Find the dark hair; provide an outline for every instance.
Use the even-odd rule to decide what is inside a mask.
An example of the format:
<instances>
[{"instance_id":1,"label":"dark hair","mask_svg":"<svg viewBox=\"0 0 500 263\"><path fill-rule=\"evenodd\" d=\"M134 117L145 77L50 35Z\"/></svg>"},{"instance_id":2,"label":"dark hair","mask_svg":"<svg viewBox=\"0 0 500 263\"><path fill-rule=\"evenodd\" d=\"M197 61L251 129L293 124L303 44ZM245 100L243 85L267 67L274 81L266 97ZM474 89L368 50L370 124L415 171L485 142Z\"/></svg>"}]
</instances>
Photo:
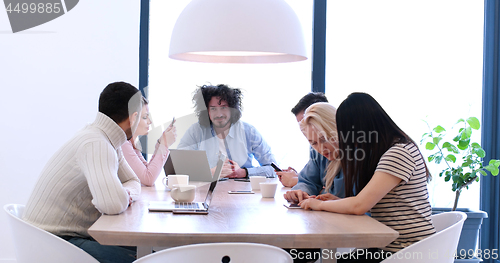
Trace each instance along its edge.
<instances>
[{"instance_id":1,"label":"dark hair","mask_svg":"<svg viewBox=\"0 0 500 263\"><path fill-rule=\"evenodd\" d=\"M351 93L340 105L337 110L336 117L339 142L339 150L344 153L341 162L344 175L344 181L346 193L346 197L354 195L353 188L358 193L362 190L371 179L382 156L390 147L397 143L415 143L409 136L398 127L374 98L368 94L364 93ZM354 155L359 151L364 154L364 159ZM424 161L428 181L430 177L430 174ZM351 156L345 156L350 152Z\"/></svg>"},{"instance_id":2,"label":"dark hair","mask_svg":"<svg viewBox=\"0 0 500 263\"><path fill-rule=\"evenodd\" d=\"M124 82L115 82L106 86L104 90L100 93L98 110L109 117L117 123L120 123L127 119L131 114L135 112L139 112L142 106L143 98L139 90L132 85L128 83Z\"/></svg>"},{"instance_id":3,"label":"dark hair","mask_svg":"<svg viewBox=\"0 0 500 263\"><path fill-rule=\"evenodd\" d=\"M291 111L295 116L299 114L300 112L304 111L311 105L318 102L328 102L328 101L324 93L320 92L310 92L300 99L298 103L293 107Z\"/></svg>"},{"instance_id":4,"label":"dark hair","mask_svg":"<svg viewBox=\"0 0 500 263\"><path fill-rule=\"evenodd\" d=\"M210 85L205 85L201 86L194 92L193 101L196 114L199 120L199 123L203 126L211 126L211 121L208 112L208 105L212 97L219 97L221 101L226 101L231 111L231 116L230 120L232 124L236 122L241 118L242 98L242 94L240 89L236 88L230 88L228 85L220 84L216 86Z\"/></svg>"}]
</instances>

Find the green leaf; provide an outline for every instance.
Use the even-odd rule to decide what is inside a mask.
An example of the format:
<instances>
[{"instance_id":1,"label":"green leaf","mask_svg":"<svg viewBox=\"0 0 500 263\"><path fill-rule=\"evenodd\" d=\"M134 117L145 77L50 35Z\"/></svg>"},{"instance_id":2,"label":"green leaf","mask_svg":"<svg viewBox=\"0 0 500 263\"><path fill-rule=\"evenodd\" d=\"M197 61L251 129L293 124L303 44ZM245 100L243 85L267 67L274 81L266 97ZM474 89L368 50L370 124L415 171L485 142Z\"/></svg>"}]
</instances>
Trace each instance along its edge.
<instances>
[{"instance_id":1,"label":"green leaf","mask_svg":"<svg viewBox=\"0 0 500 263\"><path fill-rule=\"evenodd\" d=\"M470 139L472 132L471 127L468 127L464 129L461 133L460 141L461 140L470 140Z\"/></svg>"},{"instance_id":2,"label":"green leaf","mask_svg":"<svg viewBox=\"0 0 500 263\"><path fill-rule=\"evenodd\" d=\"M454 155L450 154L446 156L445 159L450 162L455 163L456 161L456 157Z\"/></svg>"},{"instance_id":3,"label":"green leaf","mask_svg":"<svg viewBox=\"0 0 500 263\"><path fill-rule=\"evenodd\" d=\"M484 158L486 154L484 150L481 148L477 149L479 148L473 148L472 152L476 154L481 158Z\"/></svg>"},{"instance_id":4,"label":"green leaf","mask_svg":"<svg viewBox=\"0 0 500 263\"><path fill-rule=\"evenodd\" d=\"M473 161L469 159L465 161L462 165L462 167L466 167L472 164L473 162Z\"/></svg>"},{"instance_id":5,"label":"green leaf","mask_svg":"<svg viewBox=\"0 0 500 263\"><path fill-rule=\"evenodd\" d=\"M484 168L490 172L491 172L491 174L495 176L496 175L498 175L499 171L498 167L496 167L492 165L488 165L484 167Z\"/></svg>"},{"instance_id":6,"label":"green leaf","mask_svg":"<svg viewBox=\"0 0 500 263\"><path fill-rule=\"evenodd\" d=\"M439 133L446 131L442 126L439 125L437 126L433 129L434 132Z\"/></svg>"},{"instance_id":7,"label":"green leaf","mask_svg":"<svg viewBox=\"0 0 500 263\"><path fill-rule=\"evenodd\" d=\"M481 148L481 146L477 143L473 142L475 143L471 143L471 147L476 148Z\"/></svg>"},{"instance_id":8,"label":"green leaf","mask_svg":"<svg viewBox=\"0 0 500 263\"><path fill-rule=\"evenodd\" d=\"M479 170L479 171L483 176L487 176L487 173L483 170ZM476 179L479 180L479 178Z\"/></svg>"},{"instance_id":9,"label":"green leaf","mask_svg":"<svg viewBox=\"0 0 500 263\"><path fill-rule=\"evenodd\" d=\"M460 140L461 136L459 133L458 135L453 138L453 142L454 141L456 142Z\"/></svg>"},{"instance_id":10,"label":"green leaf","mask_svg":"<svg viewBox=\"0 0 500 263\"><path fill-rule=\"evenodd\" d=\"M500 166L500 160L492 159L489 161L489 165L492 165L498 167Z\"/></svg>"},{"instance_id":11,"label":"green leaf","mask_svg":"<svg viewBox=\"0 0 500 263\"><path fill-rule=\"evenodd\" d=\"M433 143L436 145L440 144L439 143L442 139L442 137L434 137L433 139Z\"/></svg>"},{"instance_id":12,"label":"green leaf","mask_svg":"<svg viewBox=\"0 0 500 263\"><path fill-rule=\"evenodd\" d=\"M480 124L479 120L475 117L471 117L467 119L467 123L469 124L472 129L479 130L480 126Z\"/></svg>"},{"instance_id":13,"label":"green leaf","mask_svg":"<svg viewBox=\"0 0 500 263\"><path fill-rule=\"evenodd\" d=\"M458 120L457 123L457 124L463 122L464 122L466 121L462 118Z\"/></svg>"},{"instance_id":14,"label":"green leaf","mask_svg":"<svg viewBox=\"0 0 500 263\"><path fill-rule=\"evenodd\" d=\"M435 158L435 157L436 156L432 155L428 157L428 162L432 162Z\"/></svg>"},{"instance_id":15,"label":"green leaf","mask_svg":"<svg viewBox=\"0 0 500 263\"><path fill-rule=\"evenodd\" d=\"M436 145L434 143L428 142L427 141L425 148L428 150L432 150L434 149Z\"/></svg>"},{"instance_id":16,"label":"green leaf","mask_svg":"<svg viewBox=\"0 0 500 263\"><path fill-rule=\"evenodd\" d=\"M461 150L466 150L468 147L470 142L470 138L469 140L460 140L457 147Z\"/></svg>"},{"instance_id":17,"label":"green leaf","mask_svg":"<svg viewBox=\"0 0 500 263\"><path fill-rule=\"evenodd\" d=\"M442 146L443 149L447 149L450 152L454 152L452 153L458 154L460 153L456 146L455 146L452 144L448 142L445 142Z\"/></svg>"},{"instance_id":18,"label":"green leaf","mask_svg":"<svg viewBox=\"0 0 500 263\"><path fill-rule=\"evenodd\" d=\"M444 180L446 181L444 182L448 182L450 180L451 176L452 175L446 175Z\"/></svg>"},{"instance_id":19,"label":"green leaf","mask_svg":"<svg viewBox=\"0 0 500 263\"><path fill-rule=\"evenodd\" d=\"M440 164L443 158L443 157L441 154L440 156L436 156L435 160L433 161L437 164Z\"/></svg>"},{"instance_id":20,"label":"green leaf","mask_svg":"<svg viewBox=\"0 0 500 263\"><path fill-rule=\"evenodd\" d=\"M468 180L469 178L470 176L471 178L472 173L468 172L469 173L466 173L461 176L460 176L462 181Z\"/></svg>"}]
</instances>

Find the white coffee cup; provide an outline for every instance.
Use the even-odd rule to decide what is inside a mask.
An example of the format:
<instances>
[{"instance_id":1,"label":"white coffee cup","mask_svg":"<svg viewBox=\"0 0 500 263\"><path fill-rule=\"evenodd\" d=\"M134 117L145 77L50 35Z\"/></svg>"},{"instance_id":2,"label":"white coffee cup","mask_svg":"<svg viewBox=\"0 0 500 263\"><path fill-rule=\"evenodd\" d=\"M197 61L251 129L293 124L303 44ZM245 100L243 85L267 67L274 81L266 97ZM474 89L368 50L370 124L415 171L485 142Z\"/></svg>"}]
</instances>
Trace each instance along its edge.
<instances>
[{"instance_id":1,"label":"white coffee cup","mask_svg":"<svg viewBox=\"0 0 500 263\"><path fill-rule=\"evenodd\" d=\"M172 199L173 199L177 202L191 202L194 200L196 191L196 186L194 185L189 185L175 184L177 185L173 185L173 188L170 194L171 194Z\"/></svg>"},{"instance_id":2,"label":"white coffee cup","mask_svg":"<svg viewBox=\"0 0 500 263\"><path fill-rule=\"evenodd\" d=\"M188 175L184 175L179 174L175 175L168 175L168 185L167 183L168 188L172 190L174 185L178 184L179 185L188 185L189 183L189 177Z\"/></svg>"},{"instance_id":3,"label":"white coffee cup","mask_svg":"<svg viewBox=\"0 0 500 263\"><path fill-rule=\"evenodd\" d=\"M250 178L251 186L252 190L257 191L255 190L260 190L260 186L259 183L267 181L265 176L251 176Z\"/></svg>"},{"instance_id":4,"label":"white coffee cup","mask_svg":"<svg viewBox=\"0 0 500 263\"><path fill-rule=\"evenodd\" d=\"M261 193L263 198L274 198L277 187L277 183L271 183L261 182L260 185Z\"/></svg>"}]
</instances>

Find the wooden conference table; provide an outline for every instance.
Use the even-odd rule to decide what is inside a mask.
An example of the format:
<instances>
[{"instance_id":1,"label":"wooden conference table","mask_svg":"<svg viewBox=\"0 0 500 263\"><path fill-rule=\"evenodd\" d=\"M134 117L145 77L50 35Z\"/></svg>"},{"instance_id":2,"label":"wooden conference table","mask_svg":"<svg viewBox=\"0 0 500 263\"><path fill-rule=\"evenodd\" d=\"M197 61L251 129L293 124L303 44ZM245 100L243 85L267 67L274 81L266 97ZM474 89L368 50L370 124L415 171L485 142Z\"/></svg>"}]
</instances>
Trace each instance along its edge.
<instances>
[{"instance_id":1,"label":"wooden conference table","mask_svg":"<svg viewBox=\"0 0 500 263\"><path fill-rule=\"evenodd\" d=\"M255 191L255 194L228 194L228 190L251 190L250 182L242 182L230 180L218 182L208 215L183 215L166 212L148 212L148 201L159 200L172 201L169 190L158 180L154 187L143 187L140 199L132 204L126 211L118 215L103 215L88 230L91 236L104 245L138 246L138 257L151 252L151 247L171 247L197 243L232 242L247 242L268 244L283 248L326 248L331 249L349 247L384 247L398 237L397 232L368 216L345 215L320 211L307 211L300 209L288 209L282 205L287 202L282 195L291 188L282 187L277 179L269 179L279 183L275 198L262 198L260 191ZM208 184L197 187L196 201L204 201L208 188Z\"/></svg>"}]
</instances>

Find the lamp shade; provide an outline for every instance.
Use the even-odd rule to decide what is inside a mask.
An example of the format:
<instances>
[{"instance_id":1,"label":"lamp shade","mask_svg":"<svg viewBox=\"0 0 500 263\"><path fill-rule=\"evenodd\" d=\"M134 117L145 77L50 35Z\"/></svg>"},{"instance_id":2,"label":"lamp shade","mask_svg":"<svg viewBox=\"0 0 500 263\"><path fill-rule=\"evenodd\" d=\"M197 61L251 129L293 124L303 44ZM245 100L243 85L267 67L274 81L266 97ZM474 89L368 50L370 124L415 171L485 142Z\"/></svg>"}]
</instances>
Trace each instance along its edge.
<instances>
[{"instance_id":1,"label":"lamp shade","mask_svg":"<svg viewBox=\"0 0 500 263\"><path fill-rule=\"evenodd\" d=\"M301 61L307 59L304 38L300 22L292 8L283 0L193 0L184 9L177 20L172 33L169 52L169 57L178 60L217 63L275 63Z\"/></svg>"}]
</instances>

